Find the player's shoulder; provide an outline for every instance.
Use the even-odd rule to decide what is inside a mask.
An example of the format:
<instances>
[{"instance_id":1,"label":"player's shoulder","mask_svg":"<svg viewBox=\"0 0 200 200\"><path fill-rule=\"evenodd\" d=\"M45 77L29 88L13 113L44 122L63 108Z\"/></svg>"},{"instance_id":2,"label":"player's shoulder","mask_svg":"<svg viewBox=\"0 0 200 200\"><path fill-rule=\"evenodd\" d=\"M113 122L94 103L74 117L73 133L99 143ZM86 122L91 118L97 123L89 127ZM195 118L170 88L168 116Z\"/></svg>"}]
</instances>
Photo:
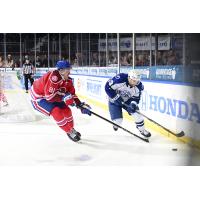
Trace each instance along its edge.
<instances>
[{"instance_id":1,"label":"player's shoulder","mask_svg":"<svg viewBox=\"0 0 200 200\"><path fill-rule=\"evenodd\" d=\"M71 82L73 82L73 80L69 75L68 80Z\"/></svg>"},{"instance_id":2,"label":"player's shoulder","mask_svg":"<svg viewBox=\"0 0 200 200\"><path fill-rule=\"evenodd\" d=\"M56 70L49 72L49 79L51 82L56 84L61 82L62 80L62 78L58 71L59 70Z\"/></svg>"},{"instance_id":3,"label":"player's shoulder","mask_svg":"<svg viewBox=\"0 0 200 200\"><path fill-rule=\"evenodd\" d=\"M113 85L122 83L127 82L128 76L128 75L124 73L120 73L118 74L112 78L109 79L107 83L109 86L113 86Z\"/></svg>"},{"instance_id":4,"label":"player's shoulder","mask_svg":"<svg viewBox=\"0 0 200 200\"><path fill-rule=\"evenodd\" d=\"M125 82L126 82L128 78L128 74L122 73L121 73L117 74L117 75L113 77L113 79L116 83Z\"/></svg>"},{"instance_id":5,"label":"player's shoulder","mask_svg":"<svg viewBox=\"0 0 200 200\"><path fill-rule=\"evenodd\" d=\"M70 77L68 77L67 83L71 85L73 85L73 79Z\"/></svg>"}]
</instances>

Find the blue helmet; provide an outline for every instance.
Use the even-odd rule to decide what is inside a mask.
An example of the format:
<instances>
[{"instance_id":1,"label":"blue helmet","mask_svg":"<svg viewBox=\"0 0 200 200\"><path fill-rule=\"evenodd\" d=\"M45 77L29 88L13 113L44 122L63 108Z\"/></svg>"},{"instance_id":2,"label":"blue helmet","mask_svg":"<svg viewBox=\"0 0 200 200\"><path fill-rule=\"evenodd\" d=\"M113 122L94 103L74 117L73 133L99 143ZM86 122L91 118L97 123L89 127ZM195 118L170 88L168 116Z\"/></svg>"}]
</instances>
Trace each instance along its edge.
<instances>
[{"instance_id":1,"label":"blue helmet","mask_svg":"<svg viewBox=\"0 0 200 200\"><path fill-rule=\"evenodd\" d=\"M63 69L71 68L71 66L69 62L67 61L58 61L56 65L56 67L58 70Z\"/></svg>"}]
</instances>

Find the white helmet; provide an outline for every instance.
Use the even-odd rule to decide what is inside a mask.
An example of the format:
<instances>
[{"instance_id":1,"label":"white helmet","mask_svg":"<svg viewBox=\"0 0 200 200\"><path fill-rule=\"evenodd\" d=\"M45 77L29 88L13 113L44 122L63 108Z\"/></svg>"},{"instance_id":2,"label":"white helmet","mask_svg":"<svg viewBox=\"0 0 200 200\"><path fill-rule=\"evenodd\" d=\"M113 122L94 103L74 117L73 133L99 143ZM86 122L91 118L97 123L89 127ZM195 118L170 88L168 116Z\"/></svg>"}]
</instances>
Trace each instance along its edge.
<instances>
[{"instance_id":1,"label":"white helmet","mask_svg":"<svg viewBox=\"0 0 200 200\"><path fill-rule=\"evenodd\" d=\"M128 73L128 77L133 80L140 80L140 77L138 73L134 70L130 70Z\"/></svg>"}]
</instances>

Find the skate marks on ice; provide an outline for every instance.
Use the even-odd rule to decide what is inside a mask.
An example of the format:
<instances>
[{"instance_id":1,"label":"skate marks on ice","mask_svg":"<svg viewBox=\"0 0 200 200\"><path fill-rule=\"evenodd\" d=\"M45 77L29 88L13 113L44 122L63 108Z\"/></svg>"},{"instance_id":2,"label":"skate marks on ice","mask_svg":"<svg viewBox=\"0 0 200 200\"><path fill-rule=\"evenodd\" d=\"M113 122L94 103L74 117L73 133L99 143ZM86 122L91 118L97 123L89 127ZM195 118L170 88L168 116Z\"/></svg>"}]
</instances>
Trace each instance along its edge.
<instances>
[{"instance_id":1,"label":"skate marks on ice","mask_svg":"<svg viewBox=\"0 0 200 200\"><path fill-rule=\"evenodd\" d=\"M17 78L15 73L7 73L6 76L7 83L8 83L6 88L5 89L5 93L8 101L8 105L6 106L1 107L0 122L1 123L22 123L27 122L38 121L45 117L39 114L34 111L30 101L30 97L29 94L25 93L25 91L21 89L21 86L19 81Z\"/></svg>"}]
</instances>

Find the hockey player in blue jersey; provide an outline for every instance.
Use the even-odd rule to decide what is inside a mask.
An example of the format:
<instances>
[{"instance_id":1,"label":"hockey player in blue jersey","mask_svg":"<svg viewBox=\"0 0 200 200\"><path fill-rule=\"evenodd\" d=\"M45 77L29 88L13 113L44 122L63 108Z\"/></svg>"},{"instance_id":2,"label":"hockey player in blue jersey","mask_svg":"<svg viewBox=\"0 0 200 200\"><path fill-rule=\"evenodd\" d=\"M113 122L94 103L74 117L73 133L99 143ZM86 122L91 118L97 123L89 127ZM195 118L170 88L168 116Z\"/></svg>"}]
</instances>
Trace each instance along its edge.
<instances>
[{"instance_id":1,"label":"hockey player in blue jersey","mask_svg":"<svg viewBox=\"0 0 200 200\"><path fill-rule=\"evenodd\" d=\"M105 90L109 98L109 103L108 103L110 115L113 122L120 125L122 124L123 117L122 114L122 109L125 109L128 113L134 117L135 123L137 128L142 135L146 137L150 137L152 135L146 130L145 130L143 117L138 113L135 111L139 109L138 105L140 100L141 94L144 89L144 87L138 75L135 71L136 70L130 70L128 74L122 73L120 73L108 80L105 86ZM118 128L117 126L113 126L114 130L117 132Z\"/></svg>"}]
</instances>

